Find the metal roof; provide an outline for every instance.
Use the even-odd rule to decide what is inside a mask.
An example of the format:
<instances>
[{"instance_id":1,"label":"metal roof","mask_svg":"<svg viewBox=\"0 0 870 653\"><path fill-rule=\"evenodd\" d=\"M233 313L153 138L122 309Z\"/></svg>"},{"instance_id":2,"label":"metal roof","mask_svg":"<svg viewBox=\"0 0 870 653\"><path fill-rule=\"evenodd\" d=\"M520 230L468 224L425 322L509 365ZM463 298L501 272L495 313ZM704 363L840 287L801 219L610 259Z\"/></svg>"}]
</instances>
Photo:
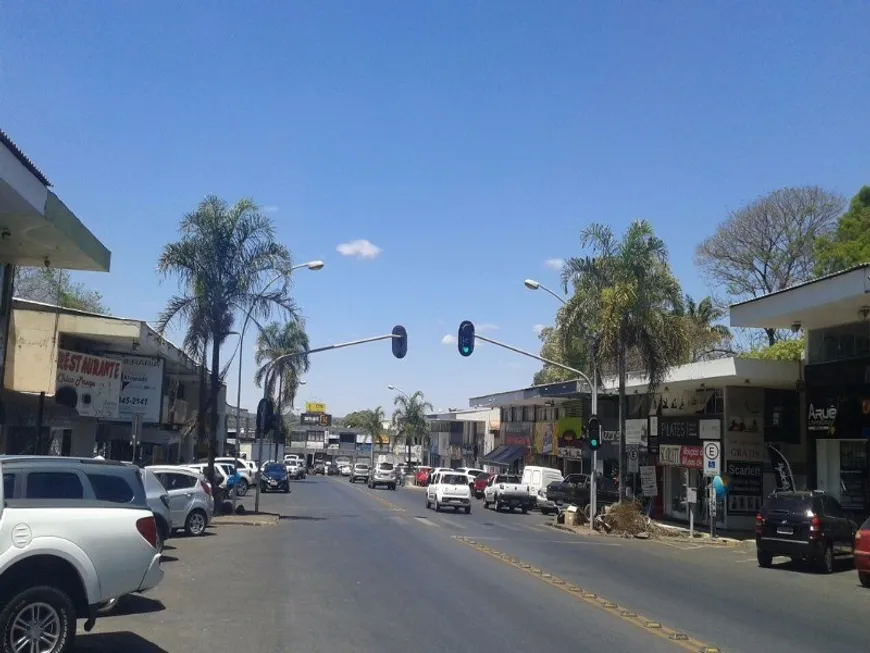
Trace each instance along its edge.
<instances>
[{"instance_id":1,"label":"metal roof","mask_svg":"<svg viewBox=\"0 0 870 653\"><path fill-rule=\"evenodd\" d=\"M11 139L1 128L0 131L0 141L5 147L11 151L18 161L43 183L47 187L51 187L51 184L45 176L36 166Z\"/></svg>"}]
</instances>

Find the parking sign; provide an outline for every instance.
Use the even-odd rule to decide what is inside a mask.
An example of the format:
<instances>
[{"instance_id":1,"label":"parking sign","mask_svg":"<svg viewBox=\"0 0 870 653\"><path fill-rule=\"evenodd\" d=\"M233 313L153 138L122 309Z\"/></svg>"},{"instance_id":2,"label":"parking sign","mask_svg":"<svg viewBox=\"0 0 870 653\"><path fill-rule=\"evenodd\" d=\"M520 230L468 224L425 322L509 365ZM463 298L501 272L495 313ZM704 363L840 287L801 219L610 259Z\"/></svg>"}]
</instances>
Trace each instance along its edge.
<instances>
[{"instance_id":1,"label":"parking sign","mask_svg":"<svg viewBox=\"0 0 870 653\"><path fill-rule=\"evenodd\" d=\"M704 475L710 477L714 477L720 474L721 468L721 460L720 456L721 450L718 441L706 441L703 447L704 461Z\"/></svg>"}]
</instances>

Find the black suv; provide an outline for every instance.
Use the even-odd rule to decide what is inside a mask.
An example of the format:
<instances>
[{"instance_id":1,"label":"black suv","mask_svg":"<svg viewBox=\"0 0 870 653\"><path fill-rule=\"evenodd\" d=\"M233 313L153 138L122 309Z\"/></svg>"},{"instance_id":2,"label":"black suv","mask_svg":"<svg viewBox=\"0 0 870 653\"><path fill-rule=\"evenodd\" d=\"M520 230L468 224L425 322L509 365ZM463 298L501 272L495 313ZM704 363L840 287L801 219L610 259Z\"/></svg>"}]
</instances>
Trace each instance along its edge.
<instances>
[{"instance_id":1,"label":"black suv","mask_svg":"<svg viewBox=\"0 0 870 653\"><path fill-rule=\"evenodd\" d=\"M770 567L775 556L785 556L795 560L805 560L818 564L823 573L833 572L835 554L852 554L857 526L846 514L837 500L823 492L815 491L794 492L775 492L768 497L756 518L755 532L758 565L762 567Z\"/></svg>"}]
</instances>

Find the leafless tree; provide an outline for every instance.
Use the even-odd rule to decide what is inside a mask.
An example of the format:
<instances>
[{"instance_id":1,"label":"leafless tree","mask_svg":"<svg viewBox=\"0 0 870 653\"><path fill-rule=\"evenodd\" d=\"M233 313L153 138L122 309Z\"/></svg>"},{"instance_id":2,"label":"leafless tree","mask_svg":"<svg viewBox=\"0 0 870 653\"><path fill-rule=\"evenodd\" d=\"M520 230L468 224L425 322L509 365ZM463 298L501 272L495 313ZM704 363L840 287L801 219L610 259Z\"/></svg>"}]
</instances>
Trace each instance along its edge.
<instances>
[{"instance_id":1,"label":"leafless tree","mask_svg":"<svg viewBox=\"0 0 870 653\"><path fill-rule=\"evenodd\" d=\"M741 301L779 291L812 278L814 263L814 245L817 238L832 231L845 207L845 198L816 186L782 188L759 198L743 208L731 213L718 227L715 233L700 244L696 252L696 263L712 285L723 288L731 302ZM776 329L766 329L768 344L773 344L780 338Z\"/></svg>"}]
</instances>

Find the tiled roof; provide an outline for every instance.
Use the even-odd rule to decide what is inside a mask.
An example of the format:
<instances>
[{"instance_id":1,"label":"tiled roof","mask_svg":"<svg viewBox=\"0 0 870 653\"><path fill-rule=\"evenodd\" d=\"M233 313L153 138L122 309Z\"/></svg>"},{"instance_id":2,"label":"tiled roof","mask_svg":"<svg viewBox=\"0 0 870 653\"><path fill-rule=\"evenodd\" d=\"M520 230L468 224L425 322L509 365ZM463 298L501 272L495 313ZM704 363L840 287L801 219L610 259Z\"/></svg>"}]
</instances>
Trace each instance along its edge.
<instances>
[{"instance_id":1,"label":"tiled roof","mask_svg":"<svg viewBox=\"0 0 870 653\"><path fill-rule=\"evenodd\" d=\"M51 184L41 171L35 165L20 149L2 129L0 129L0 143L10 150L19 161L23 165L47 187L51 187Z\"/></svg>"}]
</instances>

